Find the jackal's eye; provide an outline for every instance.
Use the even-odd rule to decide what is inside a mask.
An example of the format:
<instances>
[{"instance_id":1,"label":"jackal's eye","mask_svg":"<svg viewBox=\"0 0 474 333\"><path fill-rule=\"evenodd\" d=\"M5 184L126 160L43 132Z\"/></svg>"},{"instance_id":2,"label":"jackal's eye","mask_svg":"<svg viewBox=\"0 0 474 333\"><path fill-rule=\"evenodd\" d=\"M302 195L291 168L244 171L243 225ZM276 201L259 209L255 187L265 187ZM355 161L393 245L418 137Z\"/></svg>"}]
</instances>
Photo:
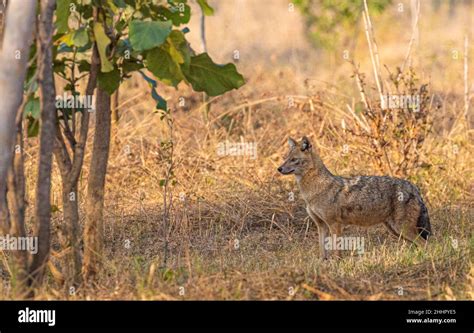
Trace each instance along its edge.
<instances>
[{"instance_id":1,"label":"jackal's eye","mask_svg":"<svg viewBox=\"0 0 474 333\"><path fill-rule=\"evenodd\" d=\"M295 162L298 160L295 158L293 158L289 161L291 162Z\"/></svg>"}]
</instances>

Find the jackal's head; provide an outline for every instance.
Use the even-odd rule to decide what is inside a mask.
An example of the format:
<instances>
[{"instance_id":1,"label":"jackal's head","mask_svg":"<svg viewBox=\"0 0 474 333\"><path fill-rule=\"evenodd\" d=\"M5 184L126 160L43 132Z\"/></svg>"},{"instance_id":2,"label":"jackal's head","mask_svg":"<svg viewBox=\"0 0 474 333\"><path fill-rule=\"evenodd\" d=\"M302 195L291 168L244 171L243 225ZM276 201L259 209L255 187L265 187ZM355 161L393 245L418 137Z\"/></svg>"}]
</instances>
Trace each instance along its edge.
<instances>
[{"instance_id":1,"label":"jackal's head","mask_svg":"<svg viewBox=\"0 0 474 333\"><path fill-rule=\"evenodd\" d=\"M312 150L312 146L308 138L304 136L299 144L291 138L288 139L288 142L290 150L285 159L285 162L277 169L280 173L285 175L289 174L302 175L309 169L313 166Z\"/></svg>"}]
</instances>

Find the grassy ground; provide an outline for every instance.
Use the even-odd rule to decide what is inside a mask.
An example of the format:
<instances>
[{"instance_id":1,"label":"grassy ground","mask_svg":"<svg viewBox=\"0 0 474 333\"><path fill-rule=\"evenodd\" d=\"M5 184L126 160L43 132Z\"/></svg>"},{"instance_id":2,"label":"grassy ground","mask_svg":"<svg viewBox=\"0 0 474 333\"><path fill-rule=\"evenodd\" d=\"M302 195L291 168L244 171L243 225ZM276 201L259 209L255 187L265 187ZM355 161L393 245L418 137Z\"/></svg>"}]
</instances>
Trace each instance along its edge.
<instances>
[{"instance_id":1,"label":"grassy ground","mask_svg":"<svg viewBox=\"0 0 474 333\"><path fill-rule=\"evenodd\" d=\"M71 295L51 280L43 295L48 298L137 299L449 299L472 299L474 271L472 263L473 237L472 176L472 144L465 134L451 134L459 145L455 154L447 143L451 139L434 133L428 138L422 162L434 164L427 170L421 168L409 176L422 190L428 204L434 235L427 249L418 249L394 238L381 226L368 229L348 226L343 235L365 237L365 254L344 252L342 259L319 260L317 229L308 219L294 179L280 175L275 171L286 151L286 139L288 135L306 134L311 136L331 171L340 175L376 173L370 159L356 154L358 148L353 146L354 154L341 155L341 143L337 137L326 132L326 124L331 124L331 111L324 107L306 110L304 105L299 108L288 108L284 97L253 106L238 106L243 95L257 101L250 87L222 98L212 107L210 125L204 123L198 101L192 111L177 110L174 116L175 162L176 184L171 187L173 196L168 230L163 228L163 187L159 184L165 172L165 162L159 141L168 135L166 126L156 116L130 108L115 130L108 179L105 233L106 237L103 271L97 287ZM227 140L237 142L241 140L257 142L258 154L256 160L246 156L217 156L217 143ZM277 73L272 77L267 73L258 80L277 80L282 74L280 90L292 85L285 74ZM228 112L231 120L217 120L219 115ZM165 237L168 241L167 261L164 265ZM58 212L54 223L62 223ZM295 200L289 200L293 191Z\"/></svg>"},{"instance_id":2,"label":"grassy ground","mask_svg":"<svg viewBox=\"0 0 474 333\"><path fill-rule=\"evenodd\" d=\"M169 129L152 111L153 105L146 85L137 78L130 79L121 89L120 106L122 118L114 128L106 194L105 250L102 271L96 286L80 289L73 295L50 275L38 298L51 299L397 299L474 299L474 267L472 260L474 247L473 164L473 133L463 119L462 66L449 58L450 47L462 40L463 22L451 23L444 34L424 33L416 58L422 78L432 77L432 92L440 95L444 105L435 118L434 131L427 136L422 150L418 152L426 166L418 168L406 176L420 187L429 209L434 235L426 249L418 249L394 238L381 226L368 229L347 227L343 235L365 237L365 253L360 255L346 251L341 258L323 261L319 258L317 229L308 219L294 179L275 172L284 155L288 136L309 135L330 170L338 175L379 174L370 157L360 153L365 147L358 142L347 141L339 125L346 116L346 106L359 98L349 65L331 66L332 60L318 57L301 38L262 39L263 46L254 42L242 42L246 32L232 27L239 24L226 16L219 19L219 13L229 13L231 8L222 4L215 17L209 21L211 34L219 35L221 26L235 33L236 43L244 55L238 66L249 82L242 89L213 100L208 123L203 120L202 96L181 85L178 91L166 88L161 89L173 108L175 149L173 158L176 184L170 187L173 198L170 208L168 228L163 223L163 188L159 183L164 177L167 158L159 142L170 137ZM393 67L403 60L410 33L405 31L403 41L395 39L393 25L402 26L407 23L389 13L375 20L383 62ZM257 142L257 156L218 156L218 143L226 142ZM224 63L235 45L211 35L210 52ZM277 26L291 35L302 32L303 26L293 24L296 18L290 18ZM258 27L246 11L253 10L247 2L235 1L242 6L241 16L253 24L247 28L247 36ZM361 33L357 49L362 66L368 68L368 53ZM54 203L61 209L60 179L56 169L53 179ZM35 157L27 155L28 189L33 189ZM448 19L444 16L427 15L421 27ZM87 167L80 183L80 201L84 201ZM271 9L275 20L289 14L286 10ZM53 228L62 224L60 210L53 215ZM0 292L6 298L12 297L6 280ZM450 84L442 80L441 67L448 68ZM444 51L438 49L441 42L433 42L437 37L449 45ZM347 155L341 152L345 143L352 147ZM28 143L31 153L37 145L33 140ZM180 97L185 97L186 106L177 105ZM315 61L310 63L298 61L298 56ZM57 265L59 258L53 257L52 261ZM57 250L57 234L53 246ZM295 104L288 104L291 95Z\"/></svg>"}]
</instances>

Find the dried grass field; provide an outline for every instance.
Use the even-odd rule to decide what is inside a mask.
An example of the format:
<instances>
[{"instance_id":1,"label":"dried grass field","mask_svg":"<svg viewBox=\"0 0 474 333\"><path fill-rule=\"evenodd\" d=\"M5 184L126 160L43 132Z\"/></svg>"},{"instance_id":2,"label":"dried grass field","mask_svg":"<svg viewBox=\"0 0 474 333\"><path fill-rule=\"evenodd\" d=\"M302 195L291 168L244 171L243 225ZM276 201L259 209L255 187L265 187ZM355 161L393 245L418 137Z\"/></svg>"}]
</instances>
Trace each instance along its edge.
<instances>
[{"instance_id":1,"label":"dried grass field","mask_svg":"<svg viewBox=\"0 0 474 333\"><path fill-rule=\"evenodd\" d=\"M429 2L422 1L417 42L412 47L411 73L405 78L406 89L419 89L427 83L426 118L422 133L417 121L408 122L403 129L388 126L383 137L387 144L382 148L362 135L358 110L362 104L353 66L343 58L343 50L323 51L312 48L305 36L305 26L299 11L289 12L287 0L230 0L210 2L216 7L216 15L208 19L208 52L221 62L234 61L247 82L242 88L210 100L208 119L203 116L206 109L202 95L183 85L176 90L163 85L159 87L171 107L172 124L168 123L152 112L154 105L147 85L140 76L134 76L120 87L118 106L120 120L113 125L111 150L106 185L103 268L95 285L71 291L53 267L62 259L59 244L62 217L60 176L56 167L53 174L53 203L57 209L53 215L53 252L45 283L36 297L40 299L123 299L157 300L192 299L348 299L353 300L474 299L474 200L474 108L472 101L466 115L464 67L465 36L469 36L468 87L471 97L474 90L474 6L471 1L459 4L455 13L449 13L447 0L436 11ZM298 138L308 135L329 169L336 175L380 175L392 172L413 182L419 187L427 204L434 234L425 250L395 238L381 225L368 229L352 226L345 228L344 236L364 237L364 254L343 250L342 257L323 260L319 257L318 230L308 217L294 178L280 175L277 170L287 150L288 136ZM372 20L386 86L390 85L390 75L404 62L412 33L409 1L403 1L406 10L400 14L395 3ZM350 57L358 64L367 97L375 106L377 95L368 45L361 20L353 30L354 47L349 49ZM218 146L227 142L256 144L256 156L219 155ZM26 153L27 196L33 197L36 155ZM198 17L191 22L191 46L200 49L199 22ZM86 168L79 183L80 208L84 203ZM1 298L13 298L9 284L0 285ZM173 149L167 149L159 142L172 137ZM29 139L26 151L36 151L37 142ZM418 140L409 152L403 149L410 140ZM162 186L167 175L173 179L169 186ZM91 150L88 146L85 165L89 165ZM99 129L92 127L90 140ZM238 61L232 58L238 50Z\"/></svg>"}]
</instances>

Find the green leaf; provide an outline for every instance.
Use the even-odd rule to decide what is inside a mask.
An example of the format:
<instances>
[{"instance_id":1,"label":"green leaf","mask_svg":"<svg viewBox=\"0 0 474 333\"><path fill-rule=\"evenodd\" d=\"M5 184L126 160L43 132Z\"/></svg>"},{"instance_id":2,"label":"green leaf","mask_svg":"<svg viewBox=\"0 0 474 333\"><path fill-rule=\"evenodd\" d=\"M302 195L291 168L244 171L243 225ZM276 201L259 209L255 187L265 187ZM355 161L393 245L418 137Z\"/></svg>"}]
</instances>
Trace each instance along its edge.
<instances>
[{"instance_id":1,"label":"green leaf","mask_svg":"<svg viewBox=\"0 0 474 333\"><path fill-rule=\"evenodd\" d=\"M27 117L27 137L34 137L38 136L39 132L39 120L31 117Z\"/></svg>"},{"instance_id":2,"label":"green leaf","mask_svg":"<svg viewBox=\"0 0 474 333\"><path fill-rule=\"evenodd\" d=\"M214 9L208 4L207 0L197 0L198 3L201 8L201 9L205 16L210 16L214 14Z\"/></svg>"},{"instance_id":3,"label":"green leaf","mask_svg":"<svg viewBox=\"0 0 474 333\"><path fill-rule=\"evenodd\" d=\"M155 108L159 110L167 110L167 104L166 100L159 95L156 91L156 89L153 89L152 91L152 95L153 99L157 102L157 104Z\"/></svg>"},{"instance_id":4,"label":"green leaf","mask_svg":"<svg viewBox=\"0 0 474 333\"><path fill-rule=\"evenodd\" d=\"M181 65L188 69L191 59L192 51L182 32L178 30L173 30L168 37L165 43L161 47L150 50L146 56L146 63L147 67L159 80L168 85L176 86L185 78L182 72Z\"/></svg>"},{"instance_id":5,"label":"green leaf","mask_svg":"<svg viewBox=\"0 0 474 333\"><path fill-rule=\"evenodd\" d=\"M36 91L37 89L37 75L36 77L37 71L37 66L35 61L31 66L29 66L27 70L27 74L25 79L25 83L24 90L26 91L30 90L32 91Z\"/></svg>"},{"instance_id":6,"label":"green leaf","mask_svg":"<svg viewBox=\"0 0 474 333\"><path fill-rule=\"evenodd\" d=\"M35 98L34 96L30 96L24 110L24 115L27 121L27 137L36 137L39 133L40 106L40 102L39 98Z\"/></svg>"},{"instance_id":7,"label":"green leaf","mask_svg":"<svg viewBox=\"0 0 474 333\"><path fill-rule=\"evenodd\" d=\"M175 62L172 57L167 51L160 47L161 48L155 48L147 53L146 62L146 66L159 80L168 85L171 85L175 87L184 79L179 63Z\"/></svg>"},{"instance_id":8,"label":"green leaf","mask_svg":"<svg viewBox=\"0 0 474 333\"><path fill-rule=\"evenodd\" d=\"M231 90L240 88L245 82L243 77L236 69L234 64L219 65L214 63L207 53L204 53L197 56L192 56L189 68L185 68L185 66L181 66L186 79L190 82L195 91L204 91L210 96L217 96Z\"/></svg>"},{"instance_id":9,"label":"green leaf","mask_svg":"<svg viewBox=\"0 0 474 333\"><path fill-rule=\"evenodd\" d=\"M56 9L56 22L57 32L60 33L66 33L68 30L68 21L70 13L70 4L74 1L70 0L57 0Z\"/></svg>"},{"instance_id":10,"label":"green leaf","mask_svg":"<svg viewBox=\"0 0 474 333\"><path fill-rule=\"evenodd\" d=\"M157 82L146 75L141 71L138 71L147 82L150 85L152 98L157 102L156 109L167 111L167 103L165 99L164 99L156 92Z\"/></svg>"},{"instance_id":11,"label":"green leaf","mask_svg":"<svg viewBox=\"0 0 474 333\"><path fill-rule=\"evenodd\" d=\"M80 29L73 31L71 31L61 36L58 40L61 46L67 45L67 49L66 52L71 52L73 51L72 46L75 46L79 48L83 48L85 46L89 43L89 37L87 32L85 28L80 28Z\"/></svg>"},{"instance_id":12,"label":"green leaf","mask_svg":"<svg viewBox=\"0 0 474 333\"><path fill-rule=\"evenodd\" d=\"M84 72L89 72L90 70L90 63L86 60L81 60L79 63L78 68L81 73Z\"/></svg>"},{"instance_id":13,"label":"green leaf","mask_svg":"<svg viewBox=\"0 0 474 333\"><path fill-rule=\"evenodd\" d=\"M172 25L171 21L147 21L133 20L130 24L129 38L132 46L134 50L139 51L143 51L151 49L156 47L162 45L170 33Z\"/></svg>"},{"instance_id":14,"label":"green leaf","mask_svg":"<svg viewBox=\"0 0 474 333\"><path fill-rule=\"evenodd\" d=\"M30 97L26 105L25 104L24 115L27 116L31 117L34 119L39 119L40 117L40 102L39 98Z\"/></svg>"},{"instance_id":15,"label":"green leaf","mask_svg":"<svg viewBox=\"0 0 474 333\"><path fill-rule=\"evenodd\" d=\"M117 7L122 8L126 8L127 5L126 4L124 0L114 0L114 3Z\"/></svg>"},{"instance_id":16,"label":"green leaf","mask_svg":"<svg viewBox=\"0 0 474 333\"><path fill-rule=\"evenodd\" d=\"M144 67L142 63L135 59L129 59L123 61L122 66L123 73L126 74L142 69Z\"/></svg>"},{"instance_id":17,"label":"green leaf","mask_svg":"<svg viewBox=\"0 0 474 333\"><path fill-rule=\"evenodd\" d=\"M177 30L173 30L170 34L168 38L169 52L174 61L180 64L185 64L186 68L189 66L191 57L194 53L188 43L182 31Z\"/></svg>"},{"instance_id":18,"label":"green leaf","mask_svg":"<svg viewBox=\"0 0 474 333\"><path fill-rule=\"evenodd\" d=\"M107 0L107 4L110 9L114 14L118 13L118 9L113 0Z\"/></svg>"},{"instance_id":19,"label":"green leaf","mask_svg":"<svg viewBox=\"0 0 474 333\"><path fill-rule=\"evenodd\" d=\"M109 95L112 95L119 86L121 77L118 68L115 68L111 71L106 73L102 73L102 72L98 74L98 86L102 89L106 91Z\"/></svg>"},{"instance_id":20,"label":"green leaf","mask_svg":"<svg viewBox=\"0 0 474 333\"><path fill-rule=\"evenodd\" d=\"M82 15L82 19L87 20L93 16L93 8L94 6L89 5L91 4L86 4L87 1L81 0L81 3L84 2L84 5L76 5L76 6L81 14Z\"/></svg>"},{"instance_id":21,"label":"green leaf","mask_svg":"<svg viewBox=\"0 0 474 333\"><path fill-rule=\"evenodd\" d=\"M61 45L65 45L70 48L73 46L73 40L74 32L72 31L62 36L58 41Z\"/></svg>"},{"instance_id":22,"label":"green leaf","mask_svg":"<svg viewBox=\"0 0 474 333\"><path fill-rule=\"evenodd\" d=\"M168 8L164 6L160 6L155 9L158 15L172 21L173 25L178 26L182 24L186 24L189 23L191 16L191 8L186 3L186 1L182 0L178 0L176 1L168 1L169 6Z\"/></svg>"},{"instance_id":23,"label":"green leaf","mask_svg":"<svg viewBox=\"0 0 474 333\"><path fill-rule=\"evenodd\" d=\"M105 73L114 70L112 63L108 60L107 55L107 47L111 41L105 33L103 25L99 23L95 23L93 28L94 34L96 40L100 58L101 62L101 71Z\"/></svg>"},{"instance_id":24,"label":"green leaf","mask_svg":"<svg viewBox=\"0 0 474 333\"><path fill-rule=\"evenodd\" d=\"M77 47L82 47L86 45L89 41L89 37L87 32L85 28L81 28L73 32L74 33L72 39L73 44Z\"/></svg>"},{"instance_id":25,"label":"green leaf","mask_svg":"<svg viewBox=\"0 0 474 333\"><path fill-rule=\"evenodd\" d=\"M61 45L59 47L57 52L58 54L65 53L73 52L74 51L72 47L66 45L66 43L61 43Z\"/></svg>"},{"instance_id":26,"label":"green leaf","mask_svg":"<svg viewBox=\"0 0 474 333\"><path fill-rule=\"evenodd\" d=\"M53 62L53 71L56 73L60 73L64 74L66 66L65 65L64 61L55 59Z\"/></svg>"},{"instance_id":27,"label":"green leaf","mask_svg":"<svg viewBox=\"0 0 474 333\"><path fill-rule=\"evenodd\" d=\"M116 49L116 54L120 55L121 56L123 57L127 54L124 52L128 51L128 56L132 52L132 48L129 39L121 39L117 42Z\"/></svg>"}]
</instances>

